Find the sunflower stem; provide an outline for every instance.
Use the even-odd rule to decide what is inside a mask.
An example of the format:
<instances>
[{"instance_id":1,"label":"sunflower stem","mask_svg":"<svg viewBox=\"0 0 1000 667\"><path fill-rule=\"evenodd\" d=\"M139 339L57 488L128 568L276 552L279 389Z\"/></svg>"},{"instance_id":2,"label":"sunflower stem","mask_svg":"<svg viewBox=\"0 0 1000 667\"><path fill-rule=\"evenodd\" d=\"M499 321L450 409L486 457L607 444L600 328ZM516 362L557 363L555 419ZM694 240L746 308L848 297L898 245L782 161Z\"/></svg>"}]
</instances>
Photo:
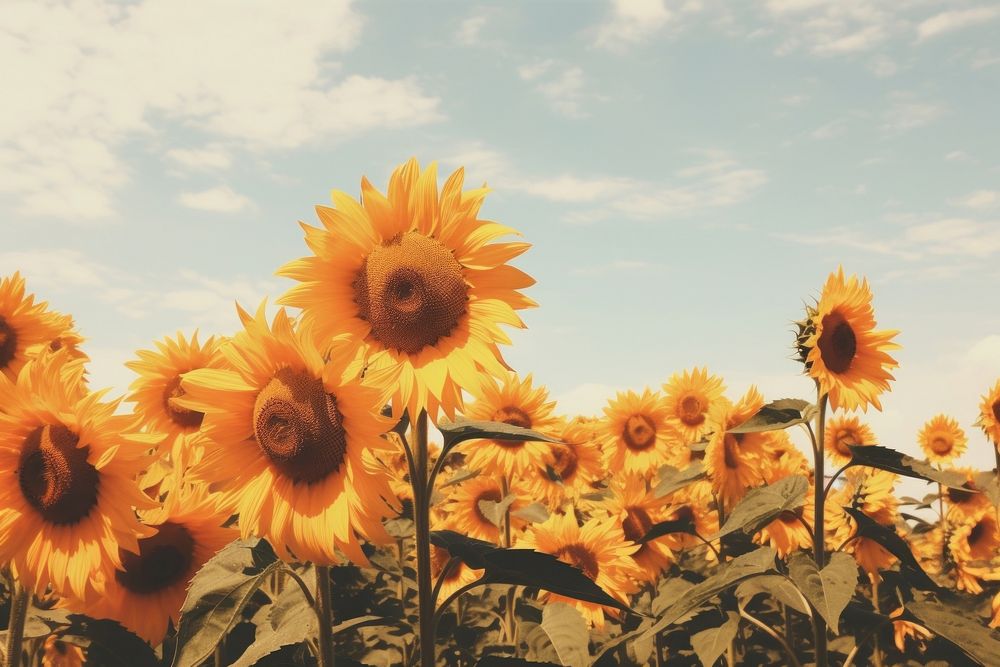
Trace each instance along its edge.
<instances>
[{"instance_id":1,"label":"sunflower stem","mask_svg":"<svg viewBox=\"0 0 1000 667\"><path fill-rule=\"evenodd\" d=\"M825 426L827 403L827 395L817 386L817 399L816 432L813 439L814 462L815 466L814 479L814 499L815 507L813 539L814 557L817 567L821 570L826 564L825 541L825 490L823 484L825 462L822 441L825 436ZM827 625L821 614L813 613L815 667L827 667L828 662L827 649Z\"/></svg>"},{"instance_id":2,"label":"sunflower stem","mask_svg":"<svg viewBox=\"0 0 1000 667\"><path fill-rule=\"evenodd\" d=\"M21 659L23 634L28 608L31 598L31 591L25 588L18 583L14 583L14 592L12 597L8 628L7 649L8 667L18 667Z\"/></svg>"},{"instance_id":3,"label":"sunflower stem","mask_svg":"<svg viewBox=\"0 0 1000 667\"><path fill-rule=\"evenodd\" d=\"M428 476L428 419L426 411L422 410L412 425L411 440L414 446L414 469L411 478L414 495L414 516L417 570L420 666L425 667L434 667L436 658L434 642L435 632L435 604L431 572L430 541L430 514L429 509L431 494Z\"/></svg>"},{"instance_id":4,"label":"sunflower stem","mask_svg":"<svg viewBox=\"0 0 1000 667\"><path fill-rule=\"evenodd\" d=\"M872 589L872 600L874 609L876 613L880 613L879 590L879 574L871 575ZM874 636L873 660L875 667L883 667L882 653L880 647L879 637L877 633Z\"/></svg>"},{"instance_id":5,"label":"sunflower stem","mask_svg":"<svg viewBox=\"0 0 1000 667\"><path fill-rule=\"evenodd\" d=\"M507 639L512 645L515 644L517 629L516 625L515 602L515 598L516 586L511 586L508 591L506 597L505 611L506 625L508 635ZM511 547L511 525L510 504L505 507L503 518L502 547L506 549ZM501 475L501 499L506 499L510 491L509 487L509 483L506 475Z\"/></svg>"},{"instance_id":6,"label":"sunflower stem","mask_svg":"<svg viewBox=\"0 0 1000 667\"><path fill-rule=\"evenodd\" d=\"M316 586L315 607L319 624L319 667L334 667L334 647L332 631L332 601L330 587L330 566L324 566L316 565Z\"/></svg>"}]
</instances>

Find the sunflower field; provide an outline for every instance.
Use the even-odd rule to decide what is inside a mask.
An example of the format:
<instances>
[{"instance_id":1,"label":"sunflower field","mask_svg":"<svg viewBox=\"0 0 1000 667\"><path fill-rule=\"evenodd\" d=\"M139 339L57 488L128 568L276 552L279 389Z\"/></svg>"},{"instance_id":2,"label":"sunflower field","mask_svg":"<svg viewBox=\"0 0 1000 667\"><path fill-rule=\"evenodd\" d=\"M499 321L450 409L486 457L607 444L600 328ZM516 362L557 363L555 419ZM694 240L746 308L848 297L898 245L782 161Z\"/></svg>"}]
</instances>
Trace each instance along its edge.
<instances>
[{"instance_id":1,"label":"sunflower field","mask_svg":"<svg viewBox=\"0 0 1000 667\"><path fill-rule=\"evenodd\" d=\"M88 349L71 316L58 313L28 290L32 277L12 270L0 283L0 620L3 665L223 666L472 665L794 665L1000 665L1000 471L963 468L955 462L969 448L992 448L1000 465L1000 382L985 388L975 425L933 415L918 432L923 461L882 445L863 417L892 388L897 331L878 328L868 281L835 269L788 335L798 371L813 379L814 396L762 396L755 386L732 387L704 367L662 372L663 386L609 395L602 415L565 415L526 369L511 370L502 356L506 327L524 327L518 312L536 305L523 291L535 281L511 263L529 248L513 228L480 217L487 188L464 189L462 169L440 182L436 168L411 160L395 169L384 192L363 177L359 197L334 190L332 206L317 206L318 226L303 224L308 252L276 270L296 283L274 304L237 306L242 329L213 336L184 331L135 352L129 394L116 398L88 382ZM926 485L919 499L896 491L902 477Z\"/></svg>"}]
</instances>

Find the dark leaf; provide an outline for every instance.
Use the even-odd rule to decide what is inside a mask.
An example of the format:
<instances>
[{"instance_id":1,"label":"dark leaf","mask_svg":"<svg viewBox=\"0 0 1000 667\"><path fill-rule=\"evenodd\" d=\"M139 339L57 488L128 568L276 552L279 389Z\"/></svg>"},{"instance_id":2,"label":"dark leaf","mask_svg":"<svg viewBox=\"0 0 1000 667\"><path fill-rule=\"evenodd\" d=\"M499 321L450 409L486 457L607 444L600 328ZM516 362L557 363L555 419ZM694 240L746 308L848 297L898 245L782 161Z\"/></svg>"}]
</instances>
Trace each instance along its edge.
<instances>
[{"instance_id":1,"label":"dark leaf","mask_svg":"<svg viewBox=\"0 0 1000 667\"><path fill-rule=\"evenodd\" d=\"M937 590L938 586L926 573L913 555L907 543L896 532L893 528L881 525L860 510L850 507L843 507L844 511L848 513L857 523L857 535L873 540L899 559L903 570L910 575L909 581L917 588L924 590Z\"/></svg>"},{"instance_id":2,"label":"dark leaf","mask_svg":"<svg viewBox=\"0 0 1000 667\"><path fill-rule=\"evenodd\" d=\"M752 534L768 524L783 512L798 509L804 504L809 482L803 476L795 475L782 479L771 485L751 489L732 511L718 534L710 539L716 539L739 530Z\"/></svg>"},{"instance_id":3,"label":"dark leaf","mask_svg":"<svg viewBox=\"0 0 1000 667\"><path fill-rule=\"evenodd\" d=\"M655 497L662 497L686 487L696 481L705 477L704 467L701 461L694 461L682 470L669 466L663 466L659 472L659 481L654 490Z\"/></svg>"},{"instance_id":4,"label":"dark leaf","mask_svg":"<svg viewBox=\"0 0 1000 667\"><path fill-rule=\"evenodd\" d=\"M957 472L937 470L927 462L919 460L889 448L877 445L848 445L853 455L849 466L865 466L889 471L904 476L939 483L946 487L969 490L964 485L967 481L965 476Z\"/></svg>"},{"instance_id":5,"label":"dark leaf","mask_svg":"<svg viewBox=\"0 0 1000 667\"><path fill-rule=\"evenodd\" d=\"M476 662L476 667L521 667L525 666L532 667L561 667L558 663L544 662L536 662L518 658L502 656L486 656Z\"/></svg>"},{"instance_id":6,"label":"dark leaf","mask_svg":"<svg viewBox=\"0 0 1000 667\"><path fill-rule=\"evenodd\" d=\"M816 407L803 399L780 399L763 406L754 416L738 426L727 431L732 434L747 433L753 433L786 429L792 426L808 422L815 416Z\"/></svg>"},{"instance_id":7,"label":"dark leaf","mask_svg":"<svg viewBox=\"0 0 1000 667\"><path fill-rule=\"evenodd\" d=\"M645 535L640 538L639 543L645 543L670 534L682 533L694 535L696 531L694 522L692 516L688 516L680 519L664 521L653 525Z\"/></svg>"},{"instance_id":8,"label":"dark leaf","mask_svg":"<svg viewBox=\"0 0 1000 667\"><path fill-rule=\"evenodd\" d=\"M486 567L485 556L499 548L493 543L469 537L457 532L449 530L437 530L430 533L430 537L432 544L447 551L452 557L456 557L473 569L482 569Z\"/></svg>"},{"instance_id":9,"label":"dark leaf","mask_svg":"<svg viewBox=\"0 0 1000 667\"><path fill-rule=\"evenodd\" d=\"M927 595L917 595L913 600L905 604L905 611L933 632L951 642L984 665L1000 665L1000 642L990 628L986 627L978 617L954 604L946 604Z\"/></svg>"},{"instance_id":10,"label":"dark leaf","mask_svg":"<svg viewBox=\"0 0 1000 667\"><path fill-rule=\"evenodd\" d=\"M436 425L443 437L443 446L440 456L444 456L460 443L465 441L477 439L488 439L512 441L541 441L560 444L559 440L528 429L521 428L507 423L482 421L457 420L449 422L442 422Z\"/></svg>"},{"instance_id":11,"label":"dark leaf","mask_svg":"<svg viewBox=\"0 0 1000 667\"><path fill-rule=\"evenodd\" d=\"M788 561L789 576L812 605L826 621L835 634L839 634L839 623L842 612L855 593L858 577L858 567L853 557L843 552L832 553L826 566L820 570L811 556L803 552L792 554Z\"/></svg>"},{"instance_id":12,"label":"dark leaf","mask_svg":"<svg viewBox=\"0 0 1000 667\"><path fill-rule=\"evenodd\" d=\"M151 647L143 640L114 621L105 619L94 619L78 614L69 615L70 626L61 633L60 637L62 641L82 647L87 650L87 663L111 667L158 667L159 663Z\"/></svg>"},{"instance_id":13,"label":"dark leaf","mask_svg":"<svg viewBox=\"0 0 1000 667\"><path fill-rule=\"evenodd\" d=\"M738 614L729 611L727 619L721 626L701 631L692 635L690 639L691 644L703 667L712 667L736 636L740 618Z\"/></svg>"}]
</instances>

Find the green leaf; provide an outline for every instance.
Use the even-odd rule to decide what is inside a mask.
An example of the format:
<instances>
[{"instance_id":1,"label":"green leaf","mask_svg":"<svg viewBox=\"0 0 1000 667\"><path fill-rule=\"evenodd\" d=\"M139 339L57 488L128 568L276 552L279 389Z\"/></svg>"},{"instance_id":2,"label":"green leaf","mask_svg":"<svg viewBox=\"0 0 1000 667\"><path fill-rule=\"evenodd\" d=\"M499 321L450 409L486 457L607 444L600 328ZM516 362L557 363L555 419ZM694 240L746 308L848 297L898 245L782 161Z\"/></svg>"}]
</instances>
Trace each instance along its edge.
<instances>
[{"instance_id":1,"label":"green leaf","mask_svg":"<svg viewBox=\"0 0 1000 667\"><path fill-rule=\"evenodd\" d=\"M659 472L659 480L653 492L657 498L663 497L679 490L705 477L705 471L702 462L696 460L682 470L669 466L662 466Z\"/></svg>"},{"instance_id":2,"label":"green leaf","mask_svg":"<svg viewBox=\"0 0 1000 667\"><path fill-rule=\"evenodd\" d=\"M732 434L764 432L785 429L798 424L806 423L812 420L816 412L816 407L807 401L799 399L780 399L765 405L752 417L738 426L727 431Z\"/></svg>"},{"instance_id":3,"label":"green leaf","mask_svg":"<svg viewBox=\"0 0 1000 667\"><path fill-rule=\"evenodd\" d=\"M534 523L542 523L548 519L550 515L547 508L543 503L535 502L511 512L512 516Z\"/></svg>"},{"instance_id":4,"label":"green leaf","mask_svg":"<svg viewBox=\"0 0 1000 667\"><path fill-rule=\"evenodd\" d=\"M480 470L476 469L462 468L455 473L452 477L442 484L437 487L442 489L449 486L461 483L468 480L476 477L480 474Z\"/></svg>"},{"instance_id":5,"label":"green leaf","mask_svg":"<svg viewBox=\"0 0 1000 667\"><path fill-rule=\"evenodd\" d=\"M482 500L478 501L478 508L481 514L495 526L499 528L502 524L506 511L516 499L515 494L510 494L499 502L487 500Z\"/></svg>"},{"instance_id":6,"label":"green leaf","mask_svg":"<svg viewBox=\"0 0 1000 667\"><path fill-rule=\"evenodd\" d=\"M967 478L963 474L952 471L937 470L927 462L919 460L892 449L877 445L849 445L852 455L849 466L865 466L893 472L900 475L923 480L940 483L944 486L961 490L971 490L966 486Z\"/></svg>"},{"instance_id":7,"label":"green leaf","mask_svg":"<svg viewBox=\"0 0 1000 667\"><path fill-rule=\"evenodd\" d=\"M81 614L73 614L68 617L70 623L69 627L61 632L60 640L87 649L87 663L109 667L158 667L159 663L151 647L143 640L114 621L106 619L93 619Z\"/></svg>"},{"instance_id":8,"label":"green leaf","mask_svg":"<svg viewBox=\"0 0 1000 667\"><path fill-rule=\"evenodd\" d=\"M663 578L658 581L655 595L651 602L651 609L653 614L658 617L672 604L677 600L684 598L695 584L686 580L681 577L672 577L668 578Z\"/></svg>"},{"instance_id":9,"label":"green leaf","mask_svg":"<svg viewBox=\"0 0 1000 667\"><path fill-rule=\"evenodd\" d=\"M677 621L715 596L749 578L770 572L774 569L776 551L768 547L763 547L742 555L727 563L720 566L713 575L691 588L683 598L679 599L667 608L659 619L651 628L649 632L659 632Z\"/></svg>"},{"instance_id":10,"label":"green leaf","mask_svg":"<svg viewBox=\"0 0 1000 667\"><path fill-rule=\"evenodd\" d=\"M265 608L268 621L256 623L256 630L253 642L231 667L250 667L266 656L279 650L285 646L299 644L316 635L318 627L315 611L306 601L300 588L293 581L288 581L269 608Z\"/></svg>"},{"instance_id":11,"label":"green leaf","mask_svg":"<svg viewBox=\"0 0 1000 667\"><path fill-rule=\"evenodd\" d=\"M808 481L804 476L794 475L782 479L771 485L751 489L732 511L720 531L711 540L717 539L740 529L751 535L765 526L785 511L792 511L801 507L805 501L805 496L808 490Z\"/></svg>"},{"instance_id":12,"label":"green leaf","mask_svg":"<svg viewBox=\"0 0 1000 667\"><path fill-rule=\"evenodd\" d=\"M556 652L561 664L568 667L586 667L589 663L589 655L588 651L589 633L587 623L580 612L573 606L565 603L558 602L547 604L542 610L542 621L539 627L545 632Z\"/></svg>"},{"instance_id":13,"label":"green leaf","mask_svg":"<svg viewBox=\"0 0 1000 667\"><path fill-rule=\"evenodd\" d=\"M991 503L995 506L1000 507L1000 480L995 472L989 471L984 471L976 474L974 478L974 486L990 499Z\"/></svg>"},{"instance_id":14,"label":"green leaf","mask_svg":"<svg viewBox=\"0 0 1000 667\"><path fill-rule=\"evenodd\" d=\"M703 667L711 667L727 648L736 636L740 619L739 615L729 611L727 619L721 626L704 630L690 636L691 645L701 662Z\"/></svg>"},{"instance_id":15,"label":"green leaf","mask_svg":"<svg viewBox=\"0 0 1000 667\"><path fill-rule=\"evenodd\" d=\"M191 582L181 613L177 637L177 649L172 663L173 667L195 667L208 658L233 625L240 613L267 576L283 566L266 540L237 540L223 549L200 569Z\"/></svg>"},{"instance_id":16,"label":"green leaf","mask_svg":"<svg viewBox=\"0 0 1000 667\"><path fill-rule=\"evenodd\" d=\"M907 543L890 527L883 526L872 519L862 511L851 507L843 507L844 511L854 519L857 525L857 535L871 539L875 541L900 560L902 570L909 575L906 581L923 590L938 590L938 586L926 573L913 555Z\"/></svg>"},{"instance_id":17,"label":"green leaf","mask_svg":"<svg viewBox=\"0 0 1000 667\"><path fill-rule=\"evenodd\" d=\"M442 433L443 445L440 456L444 456L460 443L465 441L477 439L487 439L511 441L540 441L561 444L559 440L532 430L501 422L478 421L464 420L460 419L455 421L444 421L437 424L438 430Z\"/></svg>"},{"instance_id":18,"label":"green leaf","mask_svg":"<svg viewBox=\"0 0 1000 667\"><path fill-rule=\"evenodd\" d=\"M744 581L737 586L736 591L737 597L745 607L757 595L762 593L807 616L812 614L808 604L799 590L786 576L776 575L762 575Z\"/></svg>"},{"instance_id":19,"label":"green leaf","mask_svg":"<svg viewBox=\"0 0 1000 667\"><path fill-rule=\"evenodd\" d=\"M990 628L986 627L978 617L954 604L944 604L930 596L917 594L913 600L905 604L905 611L931 631L956 645L971 657L979 661L984 665L997 665L1000 658L1000 642Z\"/></svg>"},{"instance_id":20,"label":"green leaf","mask_svg":"<svg viewBox=\"0 0 1000 667\"><path fill-rule=\"evenodd\" d=\"M696 528L692 517L688 516L681 519L673 520L669 520L657 523L650 527L649 531L639 539L639 543L644 543L655 540L666 535L680 533L690 534L692 535L696 534Z\"/></svg>"},{"instance_id":21,"label":"green leaf","mask_svg":"<svg viewBox=\"0 0 1000 667\"><path fill-rule=\"evenodd\" d=\"M811 556L802 551L791 555L788 561L789 575L798 588L826 621L835 634L839 634L839 623L842 612L855 593L858 579L858 567L853 557L843 552L832 553L826 566L821 571Z\"/></svg>"}]
</instances>

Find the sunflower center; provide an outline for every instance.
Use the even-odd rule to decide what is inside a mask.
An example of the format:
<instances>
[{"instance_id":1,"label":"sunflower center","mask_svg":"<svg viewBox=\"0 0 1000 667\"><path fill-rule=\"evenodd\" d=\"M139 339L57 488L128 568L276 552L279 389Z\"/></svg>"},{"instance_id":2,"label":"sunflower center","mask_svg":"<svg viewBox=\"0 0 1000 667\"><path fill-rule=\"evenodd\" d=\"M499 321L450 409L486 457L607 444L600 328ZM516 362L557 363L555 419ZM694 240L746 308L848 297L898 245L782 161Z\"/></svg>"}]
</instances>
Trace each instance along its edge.
<instances>
[{"instance_id":1,"label":"sunflower center","mask_svg":"<svg viewBox=\"0 0 1000 667\"><path fill-rule=\"evenodd\" d=\"M679 416L682 422L687 425L692 427L701 425L705 420L704 407L699 397L691 395L687 395L681 400L679 406Z\"/></svg>"},{"instance_id":2,"label":"sunflower center","mask_svg":"<svg viewBox=\"0 0 1000 667\"><path fill-rule=\"evenodd\" d=\"M352 285L359 316L371 325L371 336L385 347L409 354L416 354L451 334L467 311L469 289L461 266L450 250L436 240L415 232L407 232L374 249L366 258Z\"/></svg>"},{"instance_id":3,"label":"sunflower center","mask_svg":"<svg viewBox=\"0 0 1000 667\"><path fill-rule=\"evenodd\" d=\"M565 481L572 478L578 467L579 461L579 457L575 447L569 443L565 445L556 445L552 447L553 459L553 469L559 476L561 480Z\"/></svg>"},{"instance_id":4,"label":"sunflower center","mask_svg":"<svg viewBox=\"0 0 1000 667\"><path fill-rule=\"evenodd\" d=\"M930 447L935 453L941 455L949 453L952 449L952 442L947 438L940 436L935 436L930 442Z\"/></svg>"},{"instance_id":5,"label":"sunflower center","mask_svg":"<svg viewBox=\"0 0 1000 667\"><path fill-rule=\"evenodd\" d=\"M638 451L644 450L654 445L656 440L656 429L654 423L648 416L641 414L636 414L629 417L626 422L622 434L625 443L630 449Z\"/></svg>"},{"instance_id":6,"label":"sunflower center","mask_svg":"<svg viewBox=\"0 0 1000 667\"><path fill-rule=\"evenodd\" d=\"M653 523L648 513L641 507L628 507L626 510L626 516L623 522L623 531L626 539L637 543L641 538L647 534Z\"/></svg>"},{"instance_id":7,"label":"sunflower center","mask_svg":"<svg viewBox=\"0 0 1000 667\"><path fill-rule=\"evenodd\" d=\"M187 394L181 386L181 377L177 374L165 387L163 393L163 402L164 408L171 421L185 429L196 430L200 428L204 417L203 413L178 406L170 399L183 397Z\"/></svg>"},{"instance_id":8,"label":"sunflower center","mask_svg":"<svg viewBox=\"0 0 1000 667\"><path fill-rule=\"evenodd\" d=\"M498 503L502 500L501 491L498 489L484 489L474 498L474 509L477 516L484 524L493 525L491 520L485 515L480 506L480 501L488 501Z\"/></svg>"},{"instance_id":9,"label":"sunflower center","mask_svg":"<svg viewBox=\"0 0 1000 667\"><path fill-rule=\"evenodd\" d=\"M969 547L974 547L986 534L985 521L978 521L971 530L968 539Z\"/></svg>"},{"instance_id":10,"label":"sunflower center","mask_svg":"<svg viewBox=\"0 0 1000 667\"><path fill-rule=\"evenodd\" d=\"M139 540L139 554L121 551L123 569L115 572L116 580L126 589L137 594L152 594L184 581L193 563L195 542L190 533L183 525L166 522L156 527L158 531L155 535Z\"/></svg>"},{"instance_id":11,"label":"sunflower center","mask_svg":"<svg viewBox=\"0 0 1000 667\"><path fill-rule=\"evenodd\" d=\"M740 441L743 434L725 434L723 445L724 451L724 463L726 467L732 470L737 470L740 466L740 458L741 454Z\"/></svg>"},{"instance_id":12,"label":"sunflower center","mask_svg":"<svg viewBox=\"0 0 1000 667\"><path fill-rule=\"evenodd\" d=\"M976 494L971 489L973 488L968 481L962 486L969 491L952 488L947 488L946 493L950 502L957 505L963 504L973 499Z\"/></svg>"},{"instance_id":13,"label":"sunflower center","mask_svg":"<svg viewBox=\"0 0 1000 667\"><path fill-rule=\"evenodd\" d=\"M532 428L532 421L530 416L527 412L520 408L515 406L508 406L496 410L493 415L493 421L500 422L526 429ZM500 446L511 449L518 449L524 446L525 441L500 440L496 440L495 443Z\"/></svg>"},{"instance_id":14,"label":"sunflower center","mask_svg":"<svg viewBox=\"0 0 1000 667\"><path fill-rule=\"evenodd\" d=\"M322 480L339 469L345 460L347 449L347 433L344 426L344 418L337 405L336 397L326 392L321 380L306 372L283 368L276 372L271 380L258 396L254 408L254 431L257 442L277 470L297 483L311 484Z\"/></svg>"},{"instance_id":15,"label":"sunflower center","mask_svg":"<svg viewBox=\"0 0 1000 667\"><path fill-rule=\"evenodd\" d=\"M17 343L17 336L14 330L2 316L0 316L0 369L4 368L9 365L14 358L16 353Z\"/></svg>"},{"instance_id":16,"label":"sunflower center","mask_svg":"<svg viewBox=\"0 0 1000 667\"><path fill-rule=\"evenodd\" d=\"M992 404L992 411L995 419L1000 423L1000 398Z\"/></svg>"},{"instance_id":17,"label":"sunflower center","mask_svg":"<svg viewBox=\"0 0 1000 667\"><path fill-rule=\"evenodd\" d=\"M683 505L672 513L670 517L670 521L681 521L688 522L693 524L695 516L692 508L688 505Z\"/></svg>"},{"instance_id":18,"label":"sunflower center","mask_svg":"<svg viewBox=\"0 0 1000 667\"><path fill-rule=\"evenodd\" d=\"M593 580L597 578L599 571L599 565L596 557L590 549L580 544L571 544L563 547L556 551L553 555L559 559L582 570L587 577Z\"/></svg>"},{"instance_id":19,"label":"sunflower center","mask_svg":"<svg viewBox=\"0 0 1000 667\"><path fill-rule=\"evenodd\" d=\"M90 451L88 446L78 447L79 437L61 424L38 427L25 438L22 448L18 470L18 480L22 494L29 504L48 522L59 525L71 525L86 517L97 502L99 475L96 469L87 460Z\"/></svg>"},{"instance_id":20,"label":"sunflower center","mask_svg":"<svg viewBox=\"0 0 1000 667\"><path fill-rule=\"evenodd\" d=\"M819 338L818 344L825 367L835 373L844 373L849 369L857 351L857 342L855 333L849 323L840 313L834 312L824 317L822 325L823 331Z\"/></svg>"},{"instance_id":21,"label":"sunflower center","mask_svg":"<svg viewBox=\"0 0 1000 667\"><path fill-rule=\"evenodd\" d=\"M858 444L858 439L855 433L850 430L845 430L838 433L834 441L834 446L837 452L848 457L853 456L849 446L849 445Z\"/></svg>"}]
</instances>

